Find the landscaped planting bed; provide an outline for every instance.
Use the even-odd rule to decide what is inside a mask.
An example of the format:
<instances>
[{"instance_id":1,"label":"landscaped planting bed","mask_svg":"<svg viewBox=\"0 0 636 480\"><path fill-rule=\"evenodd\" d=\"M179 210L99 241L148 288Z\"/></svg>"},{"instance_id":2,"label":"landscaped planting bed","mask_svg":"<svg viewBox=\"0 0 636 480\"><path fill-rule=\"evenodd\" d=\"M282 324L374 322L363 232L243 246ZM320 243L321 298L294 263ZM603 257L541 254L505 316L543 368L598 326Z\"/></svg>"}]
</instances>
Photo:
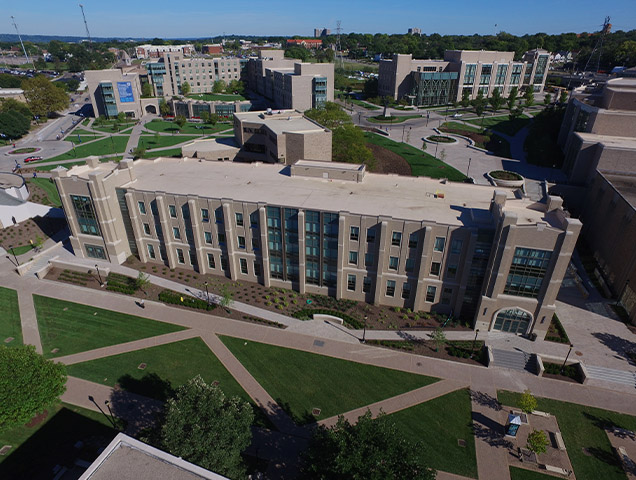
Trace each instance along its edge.
<instances>
[{"instance_id":1,"label":"landscaped planting bed","mask_svg":"<svg viewBox=\"0 0 636 480\"><path fill-rule=\"evenodd\" d=\"M366 343L371 344L424 356L470 364L483 366L487 365L486 351L484 348L484 342L480 340L475 342L473 350L473 341L447 341L445 345L439 348L433 341L425 340L412 339L410 340L396 340L392 341L386 340L370 340Z\"/></svg>"},{"instance_id":2,"label":"landscaped planting bed","mask_svg":"<svg viewBox=\"0 0 636 480\"><path fill-rule=\"evenodd\" d=\"M581 375L579 369L574 365L564 365L555 363L547 362L543 362L545 370L543 376L547 378L553 378L566 381L582 383Z\"/></svg>"},{"instance_id":3,"label":"landscaped planting bed","mask_svg":"<svg viewBox=\"0 0 636 480\"><path fill-rule=\"evenodd\" d=\"M9 226L0 230L0 244L9 252L9 245L13 245L14 247L25 246L30 250L30 240L35 243L38 237L45 240L67 227L65 218L36 217L31 219L23 221L17 225Z\"/></svg>"},{"instance_id":4,"label":"landscaped planting bed","mask_svg":"<svg viewBox=\"0 0 636 480\"><path fill-rule=\"evenodd\" d=\"M447 136L437 135L433 135L426 137L427 140L438 143L444 143L448 144L452 143L456 143L456 140L452 138Z\"/></svg>"},{"instance_id":5,"label":"landscaped planting bed","mask_svg":"<svg viewBox=\"0 0 636 480\"><path fill-rule=\"evenodd\" d=\"M508 180L512 181L523 180L522 176L514 172L499 170L489 172L490 176L496 179L501 180Z\"/></svg>"},{"instance_id":6,"label":"landscaped planting bed","mask_svg":"<svg viewBox=\"0 0 636 480\"><path fill-rule=\"evenodd\" d=\"M568 337L566 332L557 315L554 313L545 338L546 341L550 341L560 343L570 343L569 337Z\"/></svg>"}]
</instances>

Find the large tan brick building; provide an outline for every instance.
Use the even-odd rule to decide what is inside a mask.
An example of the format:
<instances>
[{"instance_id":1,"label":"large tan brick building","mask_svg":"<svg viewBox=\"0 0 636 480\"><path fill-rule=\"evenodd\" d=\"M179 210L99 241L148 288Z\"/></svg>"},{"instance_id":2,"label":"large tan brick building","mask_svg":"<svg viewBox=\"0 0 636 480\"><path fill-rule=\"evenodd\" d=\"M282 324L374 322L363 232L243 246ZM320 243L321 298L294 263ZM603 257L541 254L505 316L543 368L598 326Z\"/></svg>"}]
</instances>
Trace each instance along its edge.
<instances>
[{"instance_id":1,"label":"large tan brick building","mask_svg":"<svg viewBox=\"0 0 636 480\"><path fill-rule=\"evenodd\" d=\"M469 91L469 99L475 99L480 91L484 97L490 97L496 88L506 98L512 87L520 89L530 87L536 92L543 91L550 61L550 52L536 49L525 53L520 61L514 61L514 52L451 50L446 50L443 60L413 60L410 54L395 54L391 60L381 60L379 65L378 92L380 96L388 96L396 100L407 98L414 105L441 105L461 100L464 91Z\"/></svg>"},{"instance_id":2,"label":"large tan brick building","mask_svg":"<svg viewBox=\"0 0 636 480\"><path fill-rule=\"evenodd\" d=\"M92 157L86 165L52 171L71 230L70 240L76 255L121 263L132 254L147 262L301 291L378 304L447 313L471 322L476 328L522 334L535 333L543 339L555 309L555 299L579 233L580 223L564 215L559 198L553 197L541 205L507 191L488 187L430 179L367 173L363 165L300 160L284 170L278 165L202 161L190 158L145 160L102 163Z\"/></svg>"}]
</instances>

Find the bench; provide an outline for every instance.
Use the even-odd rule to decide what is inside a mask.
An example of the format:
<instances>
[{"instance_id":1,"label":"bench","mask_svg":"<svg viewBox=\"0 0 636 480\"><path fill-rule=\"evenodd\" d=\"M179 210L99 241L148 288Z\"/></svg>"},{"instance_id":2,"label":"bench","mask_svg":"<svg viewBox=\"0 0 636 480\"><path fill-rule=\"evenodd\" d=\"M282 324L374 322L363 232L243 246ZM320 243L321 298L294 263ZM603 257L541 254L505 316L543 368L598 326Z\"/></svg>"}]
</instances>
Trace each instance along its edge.
<instances>
[{"instance_id":1,"label":"bench","mask_svg":"<svg viewBox=\"0 0 636 480\"><path fill-rule=\"evenodd\" d=\"M544 466L547 471L560 474L565 476L569 476L570 472L567 470L563 468L546 464Z\"/></svg>"},{"instance_id":2,"label":"bench","mask_svg":"<svg viewBox=\"0 0 636 480\"><path fill-rule=\"evenodd\" d=\"M561 432L555 432L555 439L559 450L566 450L564 442L562 436Z\"/></svg>"}]
</instances>

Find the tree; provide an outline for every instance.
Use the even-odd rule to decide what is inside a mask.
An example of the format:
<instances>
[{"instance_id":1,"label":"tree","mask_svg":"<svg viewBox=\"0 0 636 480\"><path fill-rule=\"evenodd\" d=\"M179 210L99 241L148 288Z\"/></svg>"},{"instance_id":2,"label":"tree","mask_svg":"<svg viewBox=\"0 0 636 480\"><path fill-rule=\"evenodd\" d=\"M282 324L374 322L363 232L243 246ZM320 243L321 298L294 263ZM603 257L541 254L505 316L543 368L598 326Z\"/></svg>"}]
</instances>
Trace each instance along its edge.
<instances>
[{"instance_id":1,"label":"tree","mask_svg":"<svg viewBox=\"0 0 636 480\"><path fill-rule=\"evenodd\" d=\"M463 89L462 91L462 95L461 100L460 102L463 107L466 108L470 105L470 89Z\"/></svg>"},{"instance_id":2,"label":"tree","mask_svg":"<svg viewBox=\"0 0 636 480\"><path fill-rule=\"evenodd\" d=\"M20 112L13 110L0 113L0 132L9 139L16 139L21 137L29 131L30 124L30 120L22 115Z\"/></svg>"},{"instance_id":3,"label":"tree","mask_svg":"<svg viewBox=\"0 0 636 480\"><path fill-rule=\"evenodd\" d=\"M240 453L251 444L251 428L254 418L253 410L249 403L237 397L227 398L218 386L206 384L199 375L177 389L174 397L167 400L158 429L151 433L147 439L158 447L186 460L230 478L245 478L245 469Z\"/></svg>"},{"instance_id":4,"label":"tree","mask_svg":"<svg viewBox=\"0 0 636 480\"><path fill-rule=\"evenodd\" d=\"M169 104L163 99L159 101L159 110L161 115L165 117L171 114L171 108Z\"/></svg>"},{"instance_id":5,"label":"tree","mask_svg":"<svg viewBox=\"0 0 636 480\"><path fill-rule=\"evenodd\" d=\"M39 414L48 406L56 402L66 389L66 373L64 365L46 359L35 351L35 346L27 345L9 348L3 345L0 348L0 431L26 423L35 415Z\"/></svg>"},{"instance_id":6,"label":"tree","mask_svg":"<svg viewBox=\"0 0 636 480\"><path fill-rule=\"evenodd\" d=\"M544 100L543 102L546 107L550 105L552 100L552 97L549 93L545 95Z\"/></svg>"},{"instance_id":7,"label":"tree","mask_svg":"<svg viewBox=\"0 0 636 480\"><path fill-rule=\"evenodd\" d=\"M519 403L519 407L524 413L529 414L537 408L538 403L535 397L530 393L532 392L527 388L521 396Z\"/></svg>"},{"instance_id":8,"label":"tree","mask_svg":"<svg viewBox=\"0 0 636 480\"><path fill-rule=\"evenodd\" d=\"M22 86L29 108L33 114L39 117L45 117L48 113L63 109L67 107L69 103L69 97L64 91L57 88L54 85L48 78L42 75L38 75L33 78L23 80Z\"/></svg>"},{"instance_id":9,"label":"tree","mask_svg":"<svg viewBox=\"0 0 636 480\"><path fill-rule=\"evenodd\" d=\"M538 430L534 429L528 436L527 441L527 449L537 454L545 453L549 444L547 436L543 430Z\"/></svg>"},{"instance_id":10,"label":"tree","mask_svg":"<svg viewBox=\"0 0 636 480\"><path fill-rule=\"evenodd\" d=\"M146 150L145 148L141 146L138 146L133 149L132 154L135 160L136 159L143 157L146 152ZM138 280L137 278L136 283Z\"/></svg>"},{"instance_id":11,"label":"tree","mask_svg":"<svg viewBox=\"0 0 636 480\"><path fill-rule=\"evenodd\" d=\"M528 107L532 106L534 103L534 94L532 86L528 86L525 91L524 96L524 104L527 108Z\"/></svg>"},{"instance_id":12,"label":"tree","mask_svg":"<svg viewBox=\"0 0 636 480\"><path fill-rule=\"evenodd\" d=\"M34 61L34 65L35 69L39 70L43 70L47 68L46 62L43 58L39 57Z\"/></svg>"},{"instance_id":13,"label":"tree","mask_svg":"<svg viewBox=\"0 0 636 480\"><path fill-rule=\"evenodd\" d=\"M222 80L218 80L214 82L213 87L213 92L216 93L221 93L225 91L226 87L226 83Z\"/></svg>"},{"instance_id":14,"label":"tree","mask_svg":"<svg viewBox=\"0 0 636 480\"><path fill-rule=\"evenodd\" d=\"M0 112L17 111L25 117L30 119L34 116L26 104L18 101L12 98L7 98L5 99L0 99Z\"/></svg>"},{"instance_id":15,"label":"tree","mask_svg":"<svg viewBox=\"0 0 636 480\"><path fill-rule=\"evenodd\" d=\"M221 299L219 303L223 308L229 309L233 303L233 299L234 293L231 287L228 283L223 283L220 289L220 293Z\"/></svg>"},{"instance_id":16,"label":"tree","mask_svg":"<svg viewBox=\"0 0 636 480\"><path fill-rule=\"evenodd\" d=\"M178 125L179 129L182 129L184 125L185 125L187 121L184 115L177 115L174 120L174 122Z\"/></svg>"},{"instance_id":17,"label":"tree","mask_svg":"<svg viewBox=\"0 0 636 480\"><path fill-rule=\"evenodd\" d=\"M476 114L479 116L483 115L484 112L487 104L487 100L488 99L484 98L483 93L479 90L477 97L471 101L473 107Z\"/></svg>"},{"instance_id":18,"label":"tree","mask_svg":"<svg viewBox=\"0 0 636 480\"><path fill-rule=\"evenodd\" d=\"M436 351L439 351L439 348L444 346L445 345L447 340L445 335L441 327L437 327L435 331L430 334L430 339L434 342L436 349Z\"/></svg>"},{"instance_id":19,"label":"tree","mask_svg":"<svg viewBox=\"0 0 636 480\"><path fill-rule=\"evenodd\" d=\"M136 288L141 290L145 293L144 288L148 286L151 282L150 281L150 276L140 271L135 281L135 284ZM143 156L143 153L145 153L145 149L141 149L144 150L139 157Z\"/></svg>"},{"instance_id":20,"label":"tree","mask_svg":"<svg viewBox=\"0 0 636 480\"><path fill-rule=\"evenodd\" d=\"M191 88L190 84L186 81L181 86L181 93L185 96L186 96L190 93L191 89Z\"/></svg>"},{"instance_id":21,"label":"tree","mask_svg":"<svg viewBox=\"0 0 636 480\"><path fill-rule=\"evenodd\" d=\"M561 91L559 98L559 103L563 104L567 103L568 99L568 93L565 89Z\"/></svg>"},{"instance_id":22,"label":"tree","mask_svg":"<svg viewBox=\"0 0 636 480\"><path fill-rule=\"evenodd\" d=\"M516 103L518 96L518 87L514 86L510 91L509 95L507 99L507 103L508 109L512 112L516 105Z\"/></svg>"},{"instance_id":23,"label":"tree","mask_svg":"<svg viewBox=\"0 0 636 480\"><path fill-rule=\"evenodd\" d=\"M148 98L153 96L153 91L152 86L150 83L146 82L142 84L142 98Z\"/></svg>"},{"instance_id":24,"label":"tree","mask_svg":"<svg viewBox=\"0 0 636 480\"><path fill-rule=\"evenodd\" d=\"M489 102L494 112L496 112L500 109L504 102L504 100L498 88L495 88L492 95L489 100Z\"/></svg>"},{"instance_id":25,"label":"tree","mask_svg":"<svg viewBox=\"0 0 636 480\"><path fill-rule=\"evenodd\" d=\"M117 115L117 120L119 123L123 123L126 122L126 114L123 112L119 112Z\"/></svg>"},{"instance_id":26,"label":"tree","mask_svg":"<svg viewBox=\"0 0 636 480\"><path fill-rule=\"evenodd\" d=\"M356 424L352 424L341 415L336 425L332 427L319 426L314 432L308 449L302 456L301 474L303 478L314 479L398 479L434 480L436 472L422 462L419 447L406 440L385 414L380 414L377 419L372 418L371 413L368 409L365 414L359 417Z\"/></svg>"},{"instance_id":27,"label":"tree","mask_svg":"<svg viewBox=\"0 0 636 480\"><path fill-rule=\"evenodd\" d=\"M509 111L509 118L510 120L514 120L522 115L523 111L521 107L517 107Z\"/></svg>"}]
</instances>

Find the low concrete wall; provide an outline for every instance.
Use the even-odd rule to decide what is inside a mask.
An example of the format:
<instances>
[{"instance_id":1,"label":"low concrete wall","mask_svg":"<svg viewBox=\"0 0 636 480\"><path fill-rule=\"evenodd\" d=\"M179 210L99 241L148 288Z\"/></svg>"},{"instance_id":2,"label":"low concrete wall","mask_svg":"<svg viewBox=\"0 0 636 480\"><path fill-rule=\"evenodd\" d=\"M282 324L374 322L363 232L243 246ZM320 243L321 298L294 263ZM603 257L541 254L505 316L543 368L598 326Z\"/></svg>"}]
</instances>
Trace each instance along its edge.
<instances>
[{"instance_id":1,"label":"low concrete wall","mask_svg":"<svg viewBox=\"0 0 636 480\"><path fill-rule=\"evenodd\" d=\"M487 367L489 367L491 363L495 362L494 361L494 357L491 346L487 346Z\"/></svg>"},{"instance_id":2,"label":"low concrete wall","mask_svg":"<svg viewBox=\"0 0 636 480\"><path fill-rule=\"evenodd\" d=\"M588 375L587 369L585 366L582 362L578 362L577 365L578 370L581 377L581 383L583 384L587 384L589 376Z\"/></svg>"},{"instance_id":3,"label":"low concrete wall","mask_svg":"<svg viewBox=\"0 0 636 480\"><path fill-rule=\"evenodd\" d=\"M51 261L56 259L60 257L59 256L55 256L43 267L34 273L37 278L41 280L41 279L46 278L45 277L51 269L52 267Z\"/></svg>"},{"instance_id":4,"label":"low concrete wall","mask_svg":"<svg viewBox=\"0 0 636 480\"><path fill-rule=\"evenodd\" d=\"M35 264L42 256L50 254L54 250L62 246L62 242L59 242L47 248L34 255L29 261L22 264L16 268L17 273L21 276L23 276L30 271Z\"/></svg>"},{"instance_id":5,"label":"low concrete wall","mask_svg":"<svg viewBox=\"0 0 636 480\"><path fill-rule=\"evenodd\" d=\"M55 259L52 259L49 263L52 267L57 268L86 273L89 271L95 271L94 267L83 265L76 264ZM110 272L110 267L100 267L99 271L104 281L109 274Z\"/></svg>"},{"instance_id":6,"label":"low concrete wall","mask_svg":"<svg viewBox=\"0 0 636 480\"><path fill-rule=\"evenodd\" d=\"M536 358L537 374L540 377L542 377L544 373L545 369L543 362L543 361L540 355L536 354L535 357Z\"/></svg>"},{"instance_id":7,"label":"low concrete wall","mask_svg":"<svg viewBox=\"0 0 636 480\"><path fill-rule=\"evenodd\" d=\"M323 314L314 314L312 317L314 320L327 321L338 323L343 326L343 319L331 315Z\"/></svg>"},{"instance_id":8,"label":"low concrete wall","mask_svg":"<svg viewBox=\"0 0 636 480\"><path fill-rule=\"evenodd\" d=\"M519 188L524 187L525 181L523 177L519 180L506 180L498 179L490 175L491 172L487 172L486 175L489 181L496 186L511 188ZM520 175L515 172L509 172L518 175Z\"/></svg>"}]
</instances>

